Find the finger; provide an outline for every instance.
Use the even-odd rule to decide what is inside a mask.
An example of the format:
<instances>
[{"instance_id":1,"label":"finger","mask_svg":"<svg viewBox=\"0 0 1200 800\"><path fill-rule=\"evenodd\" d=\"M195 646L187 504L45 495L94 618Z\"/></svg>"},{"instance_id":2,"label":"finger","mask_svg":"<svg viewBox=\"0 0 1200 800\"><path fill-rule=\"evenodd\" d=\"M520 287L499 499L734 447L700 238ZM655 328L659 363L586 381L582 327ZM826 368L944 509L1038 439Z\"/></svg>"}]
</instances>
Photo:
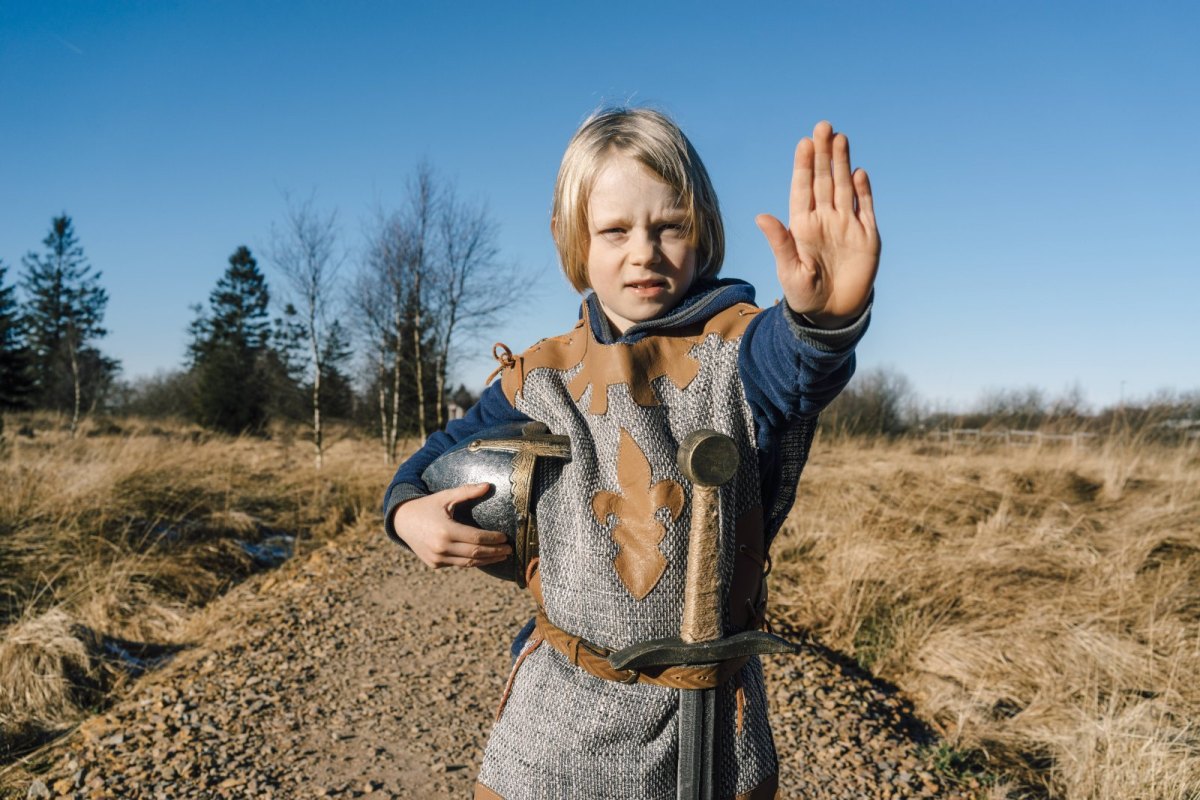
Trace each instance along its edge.
<instances>
[{"instance_id":1,"label":"finger","mask_svg":"<svg viewBox=\"0 0 1200 800\"><path fill-rule=\"evenodd\" d=\"M869 227L875 227L875 219L872 192L868 175L864 169L860 168L854 171L853 177L855 193L858 206L858 215L863 224Z\"/></svg>"},{"instance_id":2,"label":"finger","mask_svg":"<svg viewBox=\"0 0 1200 800\"><path fill-rule=\"evenodd\" d=\"M487 559L479 559L457 556L438 557L426 563L435 568L450 567L480 567L498 563L504 560L504 557Z\"/></svg>"},{"instance_id":3,"label":"finger","mask_svg":"<svg viewBox=\"0 0 1200 800\"><path fill-rule=\"evenodd\" d=\"M459 502L478 498L486 495L491 488L491 483L482 483L466 484L448 489L444 490L440 493L442 499L448 508Z\"/></svg>"},{"instance_id":4,"label":"finger","mask_svg":"<svg viewBox=\"0 0 1200 800\"><path fill-rule=\"evenodd\" d=\"M799 214L807 213L812 210L813 197L812 192L813 164L813 156L814 150L812 140L805 137L798 143L795 151L793 172L790 196L789 218L793 219Z\"/></svg>"},{"instance_id":5,"label":"finger","mask_svg":"<svg viewBox=\"0 0 1200 800\"><path fill-rule=\"evenodd\" d=\"M507 545L508 540L505 534L495 531L485 530L451 520L446 529L446 541L448 545L454 543L464 543L474 545L483 545L492 546Z\"/></svg>"},{"instance_id":6,"label":"finger","mask_svg":"<svg viewBox=\"0 0 1200 800\"><path fill-rule=\"evenodd\" d=\"M452 517L456 504L485 497L493 487L488 483L478 483L474 484L467 484L442 491L440 496L447 514Z\"/></svg>"},{"instance_id":7,"label":"finger","mask_svg":"<svg viewBox=\"0 0 1200 800\"><path fill-rule=\"evenodd\" d=\"M827 121L821 121L815 126L813 136L814 148L813 193L815 206L832 204L832 180L830 164L833 133L832 125Z\"/></svg>"},{"instance_id":8,"label":"finger","mask_svg":"<svg viewBox=\"0 0 1200 800\"><path fill-rule=\"evenodd\" d=\"M476 560L496 560L505 558L512 554L512 548L506 544L501 546L458 541L452 541L438 551L438 555L443 558L454 557Z\"/></svg>"},{"instance_id":9,"label":"finger","mask_svg":"<svg viewBox=\"0 0 1200 800\"><path fill-rule=\"evenodd\" d=\"M755 217L756 224L763 233L777 261L782 264L793 262L796 258L795 243L790 233L783 223L773 216L768 214L761 214Z\"/></svg>"},{"instance_id":10,"label":"finger","mask_svg":"<svg viewBox=\"0 0 1200 800\"><path fill-rule=\"evenodd\" d=\"M849 213L853 213L854 186L851 178L849 145L848 139L844 134L839 133L834 136L832 143L832 158L834 197L834 205L837 210Z\"/></svg>"}]
</instances>

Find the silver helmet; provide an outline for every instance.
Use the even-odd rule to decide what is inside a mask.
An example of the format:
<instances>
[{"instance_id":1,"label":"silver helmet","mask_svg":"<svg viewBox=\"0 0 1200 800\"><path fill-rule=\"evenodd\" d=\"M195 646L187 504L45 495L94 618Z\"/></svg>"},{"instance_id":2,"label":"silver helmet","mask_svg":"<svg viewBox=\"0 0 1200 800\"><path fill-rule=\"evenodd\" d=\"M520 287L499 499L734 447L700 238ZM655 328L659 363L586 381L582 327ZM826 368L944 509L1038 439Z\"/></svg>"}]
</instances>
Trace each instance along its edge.
<instances>
[{"instance_id":1,"label":"silver helmet","mask_svg":"<svg viewBox=\"0 0 1200 800\"><path fill-rule=\"evenodd\" d=\"M536 519L537 504L544 493L557 479L565 462L570 460L570 442L568 437L550 434L546 425L540 422L506 424L487 429L459 443L441 455L424 470L422 478L432 492L474 483L489 483L494 488L482 498L456 504L453 513L455 519L463 524L504 533L513 549L513 554L503 562L481 567L487 574L525 586L526 566L537 556L538 546Z\"/></svg>"}]
</instances>

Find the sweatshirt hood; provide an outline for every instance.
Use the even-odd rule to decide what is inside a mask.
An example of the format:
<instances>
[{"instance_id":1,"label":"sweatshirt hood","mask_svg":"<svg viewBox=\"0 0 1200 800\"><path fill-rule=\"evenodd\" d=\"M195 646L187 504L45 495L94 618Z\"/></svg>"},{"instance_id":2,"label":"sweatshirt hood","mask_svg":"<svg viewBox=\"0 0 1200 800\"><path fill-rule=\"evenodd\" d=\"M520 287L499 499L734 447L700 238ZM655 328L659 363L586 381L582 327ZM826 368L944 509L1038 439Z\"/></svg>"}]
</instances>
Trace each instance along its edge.
<instances>
[{"instance_id":1,"label":"sweatshirt hood","mask_svg":"<svg viewBox=\"0 0 1200 800\"><path fill-rule=\"evenodd\" d=\"M606 317L595 293L590 290L585 294L583 302L587 307L593 335L597 341L603 344L625 343L630 344L640 340L653 331L682 326L706 319L738 303L754 303L755 289L749 282L733 278L698 281L679 304L665 315L633 325L620 335L613 330ZM584 311L581 305L581 318Z\"/></svg>"}]
</instances>

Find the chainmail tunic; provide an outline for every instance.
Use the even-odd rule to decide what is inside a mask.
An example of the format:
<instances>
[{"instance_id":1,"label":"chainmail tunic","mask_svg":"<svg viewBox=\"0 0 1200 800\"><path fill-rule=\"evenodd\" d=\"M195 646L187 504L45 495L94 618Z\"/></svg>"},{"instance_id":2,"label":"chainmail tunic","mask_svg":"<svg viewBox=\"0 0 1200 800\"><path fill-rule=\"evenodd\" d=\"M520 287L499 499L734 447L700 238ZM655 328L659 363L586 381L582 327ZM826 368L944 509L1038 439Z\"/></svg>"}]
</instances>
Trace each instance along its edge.
<instances>
[{"instance_id":1,"label":"chainmail tunic","mask_svg":"<svg viewBox=\"0 0 1200 800\"><path fill-rule=\"evenodd\" d=\"M694 378L680 390L668 375L651 382L657 405L638 405L627 383L596 381L576 401L567 386L587 364L529 369L512 400L517 410L571 438L572 459L537 505L541 580L547 617L555 626L611 650L648 640L680 635L691 511L691 486L676 466L677 445L693 430L710 427L733 438L742 458L734 478L721 489L719 573L723 598L727 597L735 560L734 523L744 514L763 505L768 529L777 524L778 506L786 513L813 434L811 420L793 426L784 437L783 455L788 459L782 498L763 498L753 416L738 371L740 332L731 339L712 332L693 346L686 355L700 363ZM679 690L645 684L628 685L593 677L543 642L519 662L510 695L490 736L479 781L508 800L524 798L670 799L675 797ZM616 473L622 430L627 431L650 464L653 482L669 479L679 482L687 499L677 520L663 507L655 515L667 530L659 548L668 565L643 600L635 599L615 570L614 518L597 521L592 498L599 492L627 492ZM728 798L750 790L777 773L777 760L769 724L761 664L753 657L735 678L718 688L717 797ZM736 731L735 684L743 685L745 704L742 731ZM596 356L600 348L631 345L598 343L586 324L579 331L590 337L585 361ZM592 414L592 393L607 390L607 410ZM651 332L651 336L678 335L669 329ZM725 602L725 626L729 632L729 608Z\"/></svg>"}]
</instances>

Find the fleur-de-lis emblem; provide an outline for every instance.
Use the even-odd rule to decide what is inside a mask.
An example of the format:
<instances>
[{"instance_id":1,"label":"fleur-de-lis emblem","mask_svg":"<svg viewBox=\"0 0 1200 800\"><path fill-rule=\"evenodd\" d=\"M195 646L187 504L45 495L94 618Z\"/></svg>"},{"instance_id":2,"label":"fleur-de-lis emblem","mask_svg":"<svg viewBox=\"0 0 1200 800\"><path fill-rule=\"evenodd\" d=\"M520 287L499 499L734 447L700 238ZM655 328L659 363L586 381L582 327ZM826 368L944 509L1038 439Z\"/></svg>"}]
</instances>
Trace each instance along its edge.
<instances>
[{"instance_id":1,"label":"fleur-de-lis emblem","mask_svg":"<svg viewBox=\"0 0 1200 800\"><path fill-rule=\"evenodd\" d=\"M667 562L659 548L667 529L654 515L659 508L668 508L671 520L679 519L684 503L684 489L677 481L666 479L653 483L650 463L627 430L621 428L618 450L617 477L622 493L603 491L595 493L592 502L593 513L599 525L605 525L610 514L618 518L611 534L619 549L613 564L622 582L634 598L642 600L650 593L666 569Z\"/></svg>"}]
</instances>

